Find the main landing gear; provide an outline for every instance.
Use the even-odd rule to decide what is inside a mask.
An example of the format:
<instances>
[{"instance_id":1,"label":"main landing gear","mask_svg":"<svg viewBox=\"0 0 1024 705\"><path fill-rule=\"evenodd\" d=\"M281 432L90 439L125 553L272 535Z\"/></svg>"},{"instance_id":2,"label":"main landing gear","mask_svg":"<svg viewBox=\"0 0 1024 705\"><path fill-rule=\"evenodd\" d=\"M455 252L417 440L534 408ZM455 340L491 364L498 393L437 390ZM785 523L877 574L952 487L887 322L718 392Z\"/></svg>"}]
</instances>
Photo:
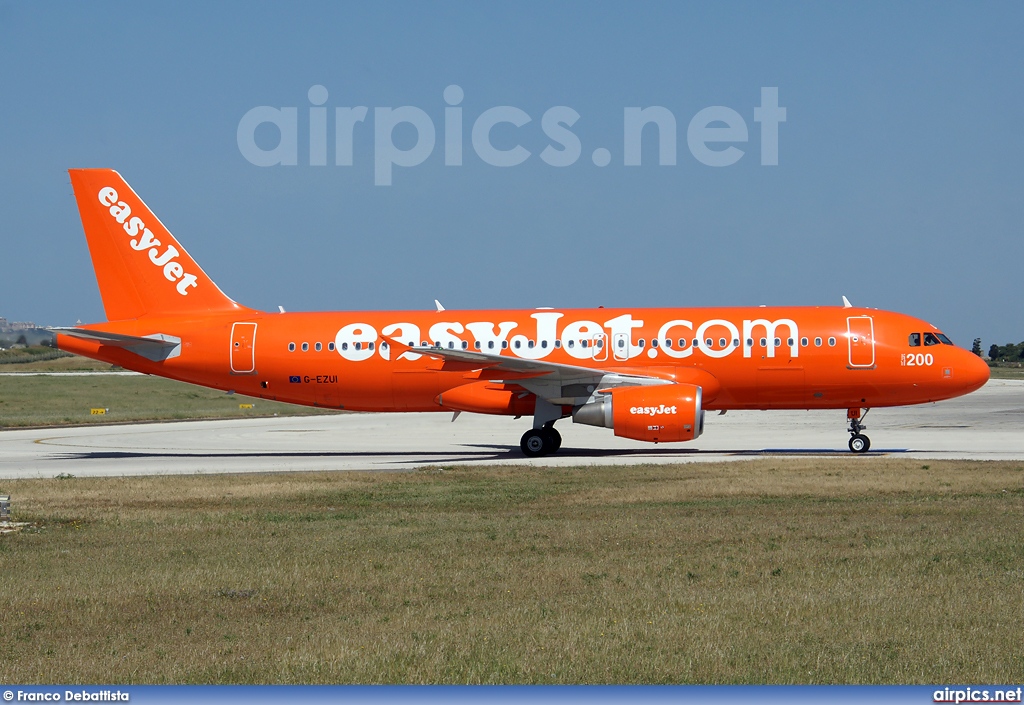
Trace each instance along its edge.
<instances>
[{"instance_id":1,"label":"main landing gear","mask_svg":"<svg viewBox=\"0 0 1024 705\"><path fill-rule=\"evenodd\" d=\"M852 452L857 453L862 453L867 452L870 448L870 439L865 435L860 432L864 429L861 423L862 419L866 416L870 409L865 409L862 416L860 408L850 408L848 411L849 426L848 430L851 435L849 442L849 447Z\"/></svg>"},{"instance_id":2,"label":"main landing gear","mask_svg":"<svg viewBox=\"0 0 1024 705\"><path fill-rule=\"evenodd\" d=\"M539 457L557 452L561 445L562 440L560 435L553 425L552 421L540 428L528 430L522 437L520 446L524 454L529 457Z\"/></svg>"},{"instance_id":3,"label":"main landing gear","mask_svg":"<svg viewBox=\"0 0 1024 705\"><path fill-rule=\"evenodd\" d=\"M538 397L536 401L534 415L534 428L526 432L522 437L520 445L523 453L528 457L538 457L558 452L562 442L561 436L554 427L555 422L568 414L563 407L552 404L545 399Z\"/></svg>"}]
</instances>

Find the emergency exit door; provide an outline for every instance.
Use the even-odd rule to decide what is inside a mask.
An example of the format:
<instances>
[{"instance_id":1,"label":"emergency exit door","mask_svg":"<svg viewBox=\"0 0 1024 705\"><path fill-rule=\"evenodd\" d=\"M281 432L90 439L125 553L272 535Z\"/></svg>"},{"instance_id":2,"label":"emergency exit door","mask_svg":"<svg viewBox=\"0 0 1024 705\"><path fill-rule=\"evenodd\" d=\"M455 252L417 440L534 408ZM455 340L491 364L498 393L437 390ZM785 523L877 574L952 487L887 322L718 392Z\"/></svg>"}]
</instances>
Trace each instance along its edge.
<instances>
[{"instance_id":1,"label":"emergency exit door","mask_svg":"<svg viewBox=\"0 0 1024 705\"><path fill-rule=\"evenodd\" d=\"M231 334L230 362L232 374L255 374L255 364L254 347L257 325L256 323L233 323Z\"/></svg>"},{"instance_id":2,"label":"emergency exit door","mask_svg":"<svg viewBox=\"0 0 1024 705\"><path fill-rule=\"evenodd\" d=\"M849 366L855 368L869 368L875 365L875 353L873 329L873 318L869 316L848 317Z\"/></svg>"}]
</instances>

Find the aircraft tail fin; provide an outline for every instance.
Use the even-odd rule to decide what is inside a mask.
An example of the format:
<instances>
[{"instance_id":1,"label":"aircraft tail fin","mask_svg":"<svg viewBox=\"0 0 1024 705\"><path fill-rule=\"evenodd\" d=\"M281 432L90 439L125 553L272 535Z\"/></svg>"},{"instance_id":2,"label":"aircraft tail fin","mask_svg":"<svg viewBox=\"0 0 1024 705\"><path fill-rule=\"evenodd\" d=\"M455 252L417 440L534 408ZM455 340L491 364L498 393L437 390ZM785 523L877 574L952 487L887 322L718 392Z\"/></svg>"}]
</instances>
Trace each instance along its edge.
<instances>
[{"instance_id":1,"label":"aircraft tail fin","mask_svg":"<svg viewBox=\"0 0 1024 705\"><path fill-rule=\"evenodd\" d=\"M108 320L127 320L149 315L178 314L247 310L225 295L207 275L118 173L108 169L73 169L69 172Z\"/></svg>"}]
</instances>

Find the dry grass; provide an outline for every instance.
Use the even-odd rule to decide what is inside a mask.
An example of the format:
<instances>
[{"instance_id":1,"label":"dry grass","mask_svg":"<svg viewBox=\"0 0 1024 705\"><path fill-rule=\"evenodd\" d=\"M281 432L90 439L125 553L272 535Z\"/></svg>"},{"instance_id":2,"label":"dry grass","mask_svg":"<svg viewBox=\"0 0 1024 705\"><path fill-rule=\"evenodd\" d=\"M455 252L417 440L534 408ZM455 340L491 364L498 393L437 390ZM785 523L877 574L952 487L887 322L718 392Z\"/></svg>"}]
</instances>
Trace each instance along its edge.
<instances>
[{"instance_id":1,"label":"dry grass","mask_svg":"<svg viewBox=\"0 0 1024 705\"><path fill-rule=\"evenodd\" d=\"M1013 463L921 462L853 458L842 460L774 460L682 466L552 469L430 469L411 474L328 474L7 481L0 489L13 495L16 518L34 522L32 532L0 537L0 680L7 682L243 683L404 682L414 683L805 682L854 683L1014 682L1024 670L1024 543L1024 466Z\"/></svg>"}]
</instances>

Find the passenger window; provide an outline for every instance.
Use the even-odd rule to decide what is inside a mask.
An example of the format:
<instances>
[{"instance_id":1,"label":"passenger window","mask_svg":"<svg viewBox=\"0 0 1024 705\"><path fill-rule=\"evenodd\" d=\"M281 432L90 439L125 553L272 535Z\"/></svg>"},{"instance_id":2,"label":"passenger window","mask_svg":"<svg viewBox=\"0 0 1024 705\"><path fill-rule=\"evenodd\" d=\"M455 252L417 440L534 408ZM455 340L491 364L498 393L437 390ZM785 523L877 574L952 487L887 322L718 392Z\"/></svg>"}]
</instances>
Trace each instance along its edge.
<instances>
[{"instance_id":1,"label":"passenger window","mask_svg":"<svg viewBox=\"0 0 1024 705\"><path fill-rule=\"evenodd\" d=\"M368 345L368 349L371 351L373 351L375 347L375 343L374 342L370 342Z\"/></svg>"},{"instance_id":2,"label":"passenger window","mask_svg":"<svg viewBox=\"0 0 1024 705\"><path fill-rule=\"evenodd\" d=\"M837 340L833 337L829 337L828 341L828 345L831 347L835 346Z\"/></svg>"},{"instance_id":3,"label":"passenger window","mask_svg":"<svg viewBox=\"0 0 1024 705\"><path fill-rule=\"evenodd\" d=\"M335 351L335 344L334 342L330 342L328 345L328 350L331 351Z\"/></svg>"},{"instance_id":4,"label":"passenger window","mask_svg":"<svg viewBox=\"0 0 1024 705\"><path fill-rule=\"evenodd\" d=\"M638 340L638 347L642 349L645 345L645 339L642 338Z\"/></svg>"},{"instance_id":5,"label":"passenger window","mask_svg":"<svg viewBox=\"0 0 1024 705\"><path fill-rule=\"evenodd\" d=\"M569 348L573 348L574 346L574 342L573 340L569 340L567 343L567 347ZM621 340L620 343L621 345Z\"/></svg>"},{"instance_id":6,"label":"passenger window","mask_svg":"<svg viewBox=\"0 0 1024 705\"><path fill-rule=\"evenodd\" d=\"M543 348L547 348L548 344L548 341L546 340L542 340L541 343L541 347Z\"/></svg>"},{"instance_id":7,"label":"passenger window","mask_svg":"<svg viewBox=\"0 0 1024 705\"><path fill-rule=\"evenodd\" d=\"M747 339L746 344L747 347L749 348L753 347L753 339Z\"/></svg>"},{"instance_id":8,"label":"passenger window","mask_svg":"<svg viewBox=\"0 0 1024 705\"><path fill-rule=\"evenodd\" d=\"M707 348L711 349L713 346L713 340L710 338L708 338L704 341L707 347Z\"/></svg>"},{"instance_id":9,"label":"passenger window","mask_svg":"<svg viewBox=\"0 0 1024 705\"><path fill-rule=\"evenodd\" d=\"M342 350L348 350L348 343L346 342L341 344L343 345L341 346Z\"/></svg>"},{"instance_id":10,"label":"passenger window","mask_svg":"<svg viewBox=\"0 0 1024 705\"><path fill-rule=\"evenodd\" d=\"M809 342L808 338L804 337L802 338L801 339L801 346L803 347L807 347Z\"/></svg>"},{"instance_id":11,"label":"passenger window","mask_svg":"<svg viewBox=\"0 0 1024 705\"><path fill-rule=\"evenodd\" d=\"M789 338L787 344L788 346L792 347L794 344L794 340L793 338Z\"/></svg>"},{"instance_id":12,"label":"passenger window","mask_svg":"<svg viewBox=\"0 0 1024 705\"><path fill-rule=\"evenodd\" d=\"M921 345L921 333L911 333L909 336L909 347L917 347Z\"/></svg>"},{"instance_id":13,"label":"passenger window","mask_svg":"<svg viewBox=\"0 0 1024 705\"><path fill-rule=\"evenodd\" d=\"M357 342L354 346L355 350L357 350L357 351L362 349L362 344L361 342ZM304 347L305 349L305 345L304 343Z\"/></svg>"},{"instance_id":14,"label":"passenger window","mask_svg":"<svg viewBox=\"0 0 1024 705\"><path fill-rule=\"evenodd\" d=\"M493 349L494 347L494 341L492 340L490 341L488 341L488 349Z\"/></svg>"},{"instance_id":15,"label":"passenger window","mask_svg":"<svg viewBox=\"0 0 1024 705\"><path fill-rule=\"evenodd\" d=\"M618 342L618 346L620 349L624 347L625 345L625 341L621 339Z\"/></svg>"},{"instance_id":16,"label":"passenger window","mask_svg":"<svg viewBox=\"0 0 1024 705\"><path fill-rule=\"evenodd\" d=\"M781 346L781 339L777 338L774 338L774 345L777 347Z\"/></svg>"},{"instance_id":17,"label":"passenger window","mask_svg":"<svg viewBox=\"0 0 1024 705\"><path fill-rule=\"evenodd\" d=\"M652 339L651 344L652 348L657 348L658 346L658 339Z\"/></svg>"},{"instance_id":18,"label":"passenger window","mask_svg":"<svg viewBox=\"0 0 1024 705\"><path fill-rule=\"evenodd\" d=\"M765 338L761 338L760 341L760 346L762 347L766 347L767 345L767 339Z\"/></svg>"},{"instance_id":19,"label":"passenger window","mask_svg":"<svg viewBox=\"0 0 1024 705\"><path fill-rule=\"evenodd\" d=\"M304 352L308 351L309 347L308 343L304 342L301 347L303 352Z\"/></svg>"},{"instance_id":20,"label":"passenger window","mask_svg":"<svg viewBox=\"0 0 1024 705\"><path fill-rule=\"evenodd\" d=\"M822 344L822 338L818 337L817 336L814 340L814 345L819 348Z\"/></svg>"},{"instance_id":21,"label":"passenger window","mask_svg":"<svg viewBox=\"0 0 1024 705\"><path fill-rule=\"evenodd\" d=\"M732 341L732 345L734 348L738 348L740 344L740 342L737 338Z\"/></svg>"},{"instance_id":22,"label":"passenger window","mask_svg":"<svg viewBox=\"0 0 1024 705\"><path fill-rule=\"evenodd\" d=\"M528 343L528 348L534 348L535 344L536 343L532 340L529 340Z\"/></svg>"},{"instance_id":23,"label":"passenger window","mask_svg":"<svg viewBox=\"0 0 1024 705\"><path fill-rule=\"evenodd\" d=\"M293 342L288 343L288 348L289 352L294 352L296 348L296 344Z\"/></svg>"},{"instance_id":24,"label":"passenger window","mask_svg":"<svg viewBox=\"0 0 1024 705\"><path fill-rule=\"evenodd\" d=\"M480 341L474 341L474 347L476 350L480 350L481 348L481 346Z\"/></svg>"},{"instance_id":25,"label":"passenger window","mask_svg":"<svg viewBox=\"0 0 1024 705\"><path fill-rule=\"evenodd\" d=\"M462 341L461 346L463 350L469 349L468 348L468 342L466 341Z\"/></svg>"},{"instance_id":26,"label":"passenger window","mask_svg":"<svg viewBox=\"0 0 1024 705\"><path fill-rule=\"evenodd\" d=\"M672 340L670 339L665 339L663 345L664 347L668 348L672 348Z\"/></svg>"},{"instance_id":27,"label":"passenger window","mask_svg":"<svg viewBox=\"0 0 1024 705\"><path fill-rule=\"evenodd\" d=\"M561 348L561 341L558 339L557 338L554 342L554 348L558 349Z\"/></svg>"},{"instance_id":28,"label":"passenger window","mask_svg":"<svg viewBox=\"0 0 1024 705\"><path fill-rule=\"evenodd\" d=\"M939 340L936 336L931 333L924 333L924 346L930 346L937 345L941 344Z\"/></svg>"},{"instance_id":29,"label":"passenger window","mask_svg":"<svg viewBox=\"0 0 1024 705\"><path fill-rule=\"evenodd\" d=\"M322 343L320 342L316 342L314 348L315 346L315 351L319 352L322 351Z\"/></svg>"},{"instance_id":30,"label":"passenger window","mask_svg":"<svg viewBox=\"0 0 1024 705\"><path fill-rule=\"evenodd\" d=\"M502 349L507 349L508 347L508 341L502 341Z\"/></svg>"}]
</instances>

